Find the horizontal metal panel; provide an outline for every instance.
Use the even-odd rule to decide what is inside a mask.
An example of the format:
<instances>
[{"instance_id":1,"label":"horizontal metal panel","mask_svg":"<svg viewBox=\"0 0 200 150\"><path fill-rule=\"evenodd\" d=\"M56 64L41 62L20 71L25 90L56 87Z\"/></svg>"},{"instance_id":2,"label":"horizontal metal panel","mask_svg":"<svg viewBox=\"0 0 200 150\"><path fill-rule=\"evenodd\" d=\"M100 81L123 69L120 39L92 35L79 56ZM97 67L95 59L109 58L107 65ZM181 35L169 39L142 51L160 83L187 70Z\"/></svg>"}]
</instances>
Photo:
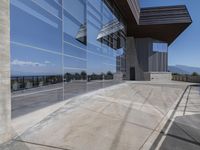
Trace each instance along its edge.
<instances>
[{"instance_id":1,"label":"horizontal metal panel","mask_svg":"<svg viewBox=\"0 0 200 150\"><path fill-rule=\"evenodd\" d=\"M146 8L142 8L140 14L140 25L160 24L164 24L181 23L188 23L192 22L191 18L186 7L187 6L181 5L177 6L157 7Z\"/></svg>"}]
</instances>

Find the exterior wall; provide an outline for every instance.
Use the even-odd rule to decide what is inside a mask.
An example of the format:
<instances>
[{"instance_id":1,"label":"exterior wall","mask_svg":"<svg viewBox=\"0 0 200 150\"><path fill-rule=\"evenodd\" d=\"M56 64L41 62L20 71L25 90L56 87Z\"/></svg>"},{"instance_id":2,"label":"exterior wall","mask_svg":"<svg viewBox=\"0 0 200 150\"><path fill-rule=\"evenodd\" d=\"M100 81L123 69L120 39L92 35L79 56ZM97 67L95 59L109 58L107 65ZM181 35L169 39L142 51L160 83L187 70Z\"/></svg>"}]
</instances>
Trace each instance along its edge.
<instances>
[{"instance_id":1,"label":"exterior wall","mask_svg":"<svg viewBox=\"0 0 200 150\"><path fill-rule=\"evenodd\" d=\"M164 72L168 71L168 66L167 68L168 64L168 53L166 52L156 52L154 53L153 51L149 52L151 53L149 57L149 71L155 71Z\"/></svg>"},{"instance_id":2,"label":"exterior wall","mask_svg":"<svg viewBox=\"0 0 200 150\"><path fill-rule=\"evenodd\" d=\"M133 67L135 68L135 80L150 80L151 76L144 72L166 72L167 70L167 52L165 52L153 50L153 45L154 41L158 42L160 44L159 42L150 38L140 38L128 37L127 40L127 76L128 78L126 79L130 79L130 68Z\"/></svg>"},{"instance_id":3,"label":"exterior wall","mask_svg":"<svg viewBox=\"0 0 200 150\"><path fill-rule=\"evenodd\" d=\"M138 61L141 67L144 72L148 72L149 70L149 52L151 51L152 47L152 39L148 38L137 38L136 41L136 45L137 53Z\"/></svg>"},{"instance_id":4,"label":"exterior wall","mask_svg":"<svg viewBox=\"0 0 200 150\"><path fill-rule=\"evenodd\" d=\"M126 56L126 74L127 80L130 80L130 67L134 67L135 65L135 59L136 61L135 57L136 59L135 54L136 50L135 45L135 41L134 37L128 37L127 40L126 49L127 47Z\"/></svg>"},{"instance_id":5,"label":"exterior wall","mask_svg":"<svg viewBox=\"0 0 200 150\"><path fill-rule=\"evenodd\" d=\"M172 79L172 73L170 72L145 72L144 74L146 82L147 81L171 81Z\"/></svg>"},{"instance_id":6,"label":"exterior wall","mask_svg":"<svg viewBox=\"0 0 200 150\"><path fill-rule=\"evenodd\" d=\"M127 79L130 80L130 68L133 67L135 68L135 80L144 80L143 70L140 63L141 58L140 57L141 54L140 53L136 47L136 39L133 37L128 37L127 40L127 44L126 48L127 46L126 66Z\"/></svg>"},{"instance_id":7,"label":"exterior wall","mask_svg":"<svg viewBox=\"0 0 200 150\"><path fill-rule=\"evenodd\" d=\"M155 40L152 39L152 49L149 50L149 56L148 60L149 64L149 68L148 71L151 72L167 72L168 70L168 45L167 43Z\"/></svg>"},{"instance_id":8,"label":"exterior wall","mask_svg":"<svg viewBox=\"0 0 200 150\"><path fill-rule=\"evenodd\" d=\"M0 76L0 144L9 140L10 136L10 132L11 114L11 100L10 95L11 97L10 90L10 46L9 42L10 38L10 26L9 19L10 21L9 12L9 0L1 0L0 7L0 40L1 38L0 43Z\"/></svg>"}]
</instances>

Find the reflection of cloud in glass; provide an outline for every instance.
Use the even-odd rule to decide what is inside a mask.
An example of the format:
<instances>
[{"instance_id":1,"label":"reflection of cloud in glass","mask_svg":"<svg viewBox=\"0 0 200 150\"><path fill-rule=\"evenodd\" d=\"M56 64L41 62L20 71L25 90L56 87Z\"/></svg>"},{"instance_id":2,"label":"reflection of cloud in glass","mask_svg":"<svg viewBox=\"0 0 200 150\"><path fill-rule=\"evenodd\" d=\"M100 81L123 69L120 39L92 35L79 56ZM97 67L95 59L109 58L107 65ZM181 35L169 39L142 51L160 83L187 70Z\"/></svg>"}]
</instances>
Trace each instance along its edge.
<instances>
[{"instance_id":1,"label":"reflection of cloud in glass","mask_svg":"<svg viewBox=\"0 0 200 150\"><path fill-rule=\"evenodd\" d=\"M35 66L40 67L45 67L49 64L51 64L51 62L50 61L46 61L43 63L36 62L30 61L24 61L16 59L15 59L10 63L13 65L24 66L37 67Z\"/></svg>"},{"instance_id":2,"label":"reflection of cloud in glass","mask_svg":"<svg viewBox=\"0 0 200 150\"><path fill-rule=\"evenodd\" d=\"M46 64L50 64L51 62L46 60L45 63Z\"/></svg>"}]
</instances>

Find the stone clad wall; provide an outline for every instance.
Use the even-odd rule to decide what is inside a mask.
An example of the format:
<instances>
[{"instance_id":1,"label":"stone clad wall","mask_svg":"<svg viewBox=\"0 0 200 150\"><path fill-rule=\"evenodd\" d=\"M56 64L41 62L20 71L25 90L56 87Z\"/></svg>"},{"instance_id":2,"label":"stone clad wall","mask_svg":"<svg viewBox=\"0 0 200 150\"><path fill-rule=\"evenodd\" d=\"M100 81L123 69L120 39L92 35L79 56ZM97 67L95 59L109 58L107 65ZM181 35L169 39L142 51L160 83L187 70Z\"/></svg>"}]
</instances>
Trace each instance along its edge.
<instances>
[{"instance_id":1,"label":"stone clad wall","mask_svg":"<svg viewBox=\"0 0 200 150\"><path fill-rule=\"evenodd\" d=\"M171 81L172 79L172 73L170 72L150 72L151 77L150 75L151 82L152 81Z\"/></svg>"},{"instance_id":2,"label":"stone clad wall","mask_svg":"<svg viewBox=\"0 0 200 150\"><path fill-rule=\"evenodd\" d=\"M10 139L10 135L11 115L11 102L10 83L10 14L9 5L10 1L8 0L1 0L0 5L0 144Z\"/></svg>"},{"instance_id":3,"label":"stone clad wall","mask_svg":"<svg viewBox=\"0 0 200 150\"><path fill-rule=\"evenodd\" d=\"M144 72L145 80L146 81L171 81L172 79L172 73L170 72Z\"/></svg>"}]
</instances>

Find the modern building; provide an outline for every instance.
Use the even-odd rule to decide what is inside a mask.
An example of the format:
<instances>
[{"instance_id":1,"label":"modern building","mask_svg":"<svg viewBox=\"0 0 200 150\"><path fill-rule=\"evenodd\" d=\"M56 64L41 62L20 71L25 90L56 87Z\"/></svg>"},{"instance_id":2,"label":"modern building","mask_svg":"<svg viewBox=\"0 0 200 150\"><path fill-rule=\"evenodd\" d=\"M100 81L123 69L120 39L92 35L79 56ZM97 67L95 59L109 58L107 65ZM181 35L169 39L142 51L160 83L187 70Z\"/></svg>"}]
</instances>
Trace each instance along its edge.
<instances>
[{"instance_id":1,"label":"modern building","mask_svg":"<svg viewBox=\"0 0 200 150\"><path fill-rule=\"evenodd\" d=\"M168 47L192 22L191 18L186 7L182 5L176 6L140 8L138 0L9 0L2 0L0 6L0 34L1 38L0 45L1 49L0 54L0 120L0 144L10 138L11 106L11 98L12 100L12 117L17 117L21 115L20 110L26 106L26 100L30 104L38 102L39 107L45 107L47 103L40 103L46 101L49 105L58 101L64 100L75 95L118 83L124 80L148 80L153 79L153 74L159 78L168 78ZM19 105L15 105L14 99L20 100L20 97L23 102ZM34 110L26 108L23 112L27 113ZM23 95L21 98L19 94Z\"/></svg>"}]
</instances>

